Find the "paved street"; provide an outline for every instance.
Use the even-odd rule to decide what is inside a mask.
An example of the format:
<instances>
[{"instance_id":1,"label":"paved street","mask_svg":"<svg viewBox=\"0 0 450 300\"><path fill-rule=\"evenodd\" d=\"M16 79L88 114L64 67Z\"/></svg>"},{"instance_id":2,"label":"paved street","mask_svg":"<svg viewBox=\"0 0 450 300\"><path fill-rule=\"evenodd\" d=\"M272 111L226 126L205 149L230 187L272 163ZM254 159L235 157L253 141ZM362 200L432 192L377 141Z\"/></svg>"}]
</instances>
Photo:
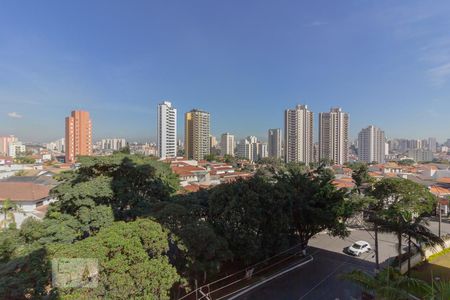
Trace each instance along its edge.
<instances>
[{"instance_id":1,"label":"paved street","mask_svg":"<svg viewBox=\"0 0 450 300\"><path fill-rule=\"evenodd\" d=\"M349 246L355 241L360 240L364 240L370 243L374 248L373 233L358 229L352 231L350 236L345 239L333 238L324 233L317 235L310 243L309 253L314 257L314 261L302 267L275 279L239 298L241 300L258 300L262 299L267 300L303 300L328 299L332 300L341 299L359 299L361 292L359 288L353 284L339 278L340 274L348 272L354 269L359 269L369 271L373 271L375 266L375 257L373 252L364 254L359 257L353 257L343 253L343 249ZM386 264L389 259L396 256L396 237L391 234L379 234L380 259L380 263ZM442 234L450 233L450 223L442 223ZM437 222L430 222L430 228L437 233Z\"/></svg>"}]
</instances>

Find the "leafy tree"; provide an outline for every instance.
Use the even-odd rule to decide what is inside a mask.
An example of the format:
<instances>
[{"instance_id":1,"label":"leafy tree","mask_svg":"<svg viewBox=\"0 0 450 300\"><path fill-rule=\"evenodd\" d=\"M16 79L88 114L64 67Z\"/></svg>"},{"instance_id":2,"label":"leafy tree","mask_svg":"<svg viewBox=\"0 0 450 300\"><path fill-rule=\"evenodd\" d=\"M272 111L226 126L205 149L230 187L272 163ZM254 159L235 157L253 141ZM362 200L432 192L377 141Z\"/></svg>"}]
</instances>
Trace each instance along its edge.
<instances>
[{"instance_id":1,"label":"leafy tree","mask_svg":"<svg viewBox=\"0 0 450 300\"><path fill-rule=\"evenodd\" d=\"M94 258L99 260L99 282L98 287L89 289L75 289L67 288L56 290L62 299L93 299L100 298L123 299L169 299L170 288L181 279L176 271L170 264L166 255L169 249L167 232L163 230L161 226L153 221L146 219L141 219L127 223L121 222L116 222L111 226L103 229L96 235L70 245L60 245L50 246L49 252L53 258L63 257L68 258Z\"/></svg>"},{"instance_id":2,"label":"leafy tree","mask_svg":"<svg viewBox=\"0 0 450 300\"><path fill-rule=\"evenodd\" d=\"M411 159L405 159L398 161L398 164L401 165L411 166L415 164L415 161Z\"/></svg>"},{"instance_id":3,"label":"leafy tree","mask_svg":"<svg viewBox=\"0 0 450 300\"><path fill-rule=\"evenodd\" d=\"M103 225L110 223L110 214L107 207L96 207L103 205L111 208L115 218L121 220L131 220L142 214L151 204L160 201L168 200L170 195L178 188L178 179L171 171L168 165L150 158L137 155L129 155L121 153L106 157L79 157L80 168L74 172L63 174L59 179L63 182L51 191L60 200L51 206L50 211L57 211L75 216L84 225L85 235L89 235L98 230Z\"/></svg>"},{"instance_id":4,"label":"leafy tree","mask_svg":"<svg viewBox=\"0 0 450 300\"><path fill-rule=\"evenodd\" d=\"M71 243L75 240L80 237L80 224L75 217L67 214L53 213L51 216L41 221L30 217L25 220L22 224L20 232L20 235L24 238L25 242L31 244L36 243L39 245L44 246L51 243Z\"/></svg>"},{"instance_id":5,"label":"leafy tree","mask_svg":"<svg viewBox=\"0 0 450 300\"><path fill-rule=\"evenodd\" d=\"M230 248L236 259L249 263L261 259L279 252L285 249L289 244L289 221L287 208L282 199L275 198L273 185L262 176L256 176L247 180L238 180L233 183L220 185L216 187L211 191L209 199L209 215L208 219L212 224L216 232L227 240Z\"/></svg>"},{"instance_id":6,"label":"leafy tree","mask_svg":"<svg viewBox=\"0 0 450 300\"><path fill-rule=\"evenodd\" d=\"M51 269L46 250L43 248L38 248L22 256L11 259L6 263L0 265L0 294L3 299L42 299L50 295L49 286L51 278Z\"/></svg>"},{"instance_id":7,"label":"leafy tree","mask_svg":"<svg viewBox=\"0 0 450 300\"><path fill-rule=\"evenodd\" d=\"M208 154L204 156L204 159L208 161L209 162L217 161L215 160L217 159L215 154L211 153L212 154Z\"/></svg>"},{"instance_id":8,"label":"leafy tree","mask_svg":"<svg viewBox=\"0 0 450 300\"><path fill-rule=\"evenodd\" d=\"M373 213L369 221L378 225L380 230L386 232L392 232L396 233L398 241L397 249L398 253L398 262L401 262L402 242L403 235L407 233L418 241L423 240L433 243L440 239L434 236L431 232L425 230L423 216L432 212L435 201L434 196L424 187L410 180L398 178L385 178L375 184L371 194L378 201L372 206Z\"/></svg>"},{"instance_id":9,"label":"leafy tree","mask_svg":"<svg viewBox=\"0 0 450 300\"><path fill-rule=\"evenodd\" d=\"M353 172L352 173L352 178L355 183L358 192L362 194L362 189L366 183L371 183L371 177L369 176L367 164L363 163L356 163L358 164L353 164L350 166Z\"/></svg>"},{"instance_id":10,"label":"leafy tree","mask_svg":"<svg viewBox=\"0 0 450 300\"><path fill-rule=\"evenodd\" d=\"M20 164L32 164L36 162L37 161L33 158L29 156L19 156L14 159L14 161L15 163Z\"/></svg>"},{"instance_id":11,"label":"leafy tree","mask_svg":"<svg viewBox=\"0 0 450 300\"><path fill-rule=\"evenodd\" d=\"M3 201L2 206L0 209L3 218L0 223L0 227L4 229L5 229L11 224L15 225L15 213L21 212L22 211L18 205L13 202L8 198Z\"/></svg>"},{"instance_id":12,"label":"leafy tree","mask_svg":"<svg viewBox=\"0 0 450 300\"><path fill-rule=\"evenodd\" d=\"M306 249L308 243L311 238L318 233L324 230L328 230L333 235L344 237L348 235L348 231L345 224L346 219L352 216L356 204L346 198L346 190L337 190L332 183L334 177L331 171L321 166L314 172L306 172L300 168L291 168L286 172L279 176L275 189L278 201L284 201L288 203L289 210L289 216L291 221L293 233L301 244L303 249Z\"/></svg>"},{"instance_id":13,"label":"leafy tree","mask_svg":"<svg viewBox=\"0 0 450 300\"><path fill-rule=\"evenodd\" d=\"M20 246L22 244L22 240L19 234L19 230L15 229L5 229L0 232L0 263L4 263L10 260L13 256L15 252Z\"/></svg>"},{"instance_id":14,"label":"leafy tree","mask_svg":"<svg viewBox=\"0 0 450 300\"><path fill-rule=\"evenodd\" d=\"M172 252L171 259L179 271L190 278L198 278L202 277L205 283L208 274L213 274L219 271L222 264L226 261L231 259L232 255L228 248L227 240L217 235L209 223L205 221L202 217L204 209L201 204L185 199L178 199L178 201L171 203L164 203L162 208L157 208L153 214L160 223L169 228L172 233L171 238L174 248Z\"/></svg>"}]
</instances>

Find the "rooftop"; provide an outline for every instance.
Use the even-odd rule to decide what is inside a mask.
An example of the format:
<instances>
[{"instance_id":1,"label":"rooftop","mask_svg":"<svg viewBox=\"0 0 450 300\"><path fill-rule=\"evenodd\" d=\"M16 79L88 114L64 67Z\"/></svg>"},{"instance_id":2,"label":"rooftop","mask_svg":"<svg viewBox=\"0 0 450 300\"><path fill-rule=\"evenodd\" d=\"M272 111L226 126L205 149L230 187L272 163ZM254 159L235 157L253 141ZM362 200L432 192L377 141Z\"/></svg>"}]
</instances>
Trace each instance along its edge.
<instances>
[{"instance_id":1,"label":"rooftop","mask_svg":"<svg viewBox=\"0 0 450 300\"><path fill-rule=\"evenodd\" d=\"M13 201L34 201L46 198L49 194L51 188L47 186L33 183L29 182L0 182L0 201L5 201L3 200L9 199Z\"/></svg>"}]
</instances>

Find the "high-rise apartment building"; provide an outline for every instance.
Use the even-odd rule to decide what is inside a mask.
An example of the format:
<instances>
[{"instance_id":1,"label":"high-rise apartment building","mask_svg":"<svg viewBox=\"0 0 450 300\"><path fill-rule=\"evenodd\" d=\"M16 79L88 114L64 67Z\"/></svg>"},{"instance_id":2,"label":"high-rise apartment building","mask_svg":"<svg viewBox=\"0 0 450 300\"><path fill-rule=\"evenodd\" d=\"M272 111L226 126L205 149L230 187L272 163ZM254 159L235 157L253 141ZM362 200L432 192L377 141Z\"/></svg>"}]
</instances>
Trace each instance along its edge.
<instances>
[{"instance_id":1,"label":"high-rise apartment building","mask_svg":"<svg viewBox=\"0 0 450 300\"><path fill-rule=\"evenodd\" d=\"M434 153L438 152L437 151L437 142L436 138L432 137L431 137L429 138L428 139L428 150Z\"/></svg>"},{"instance_id":2,"label":"high-rise apartment building","mask_svg":"<svg viewBox=\"0 0 450 300\"><path fill-rule=\"evenodd\" d=\"M200 160L204 159L205 155L210 155L210 113L196 109L189 111L185 115L185 156L189 159Z\"/></svg>"},{"instance_id":3,"label":"high-rise apartment building","mask_svg":"<svg viewBox=\"0 0 450 300\"><path fill-rule=\"evenodd\" d=\"M4 155L8 155L9 153L9 147L10 143L13 143L18 141L18 140L14 135L11 135L7 136L0 136L0 154Z\"/></svg>"},{"instance_id":4,"label":"high-rise apartment building","mask_svg":"<svg viewBox=\"0 0 450 300\"><path fill-rule=\"evenodd\" d=\"M341 108L332 108L329 112L319 113L319 159L322 160L326 159L332 161L333 163L342 165L348 161L349 145L349 116L347 113L343 112Z\"/></svg>"},{"instance_id":5,"label":"high-rise apartment building","mask_svg":"<svg viewBox=\"0 0 450 300\"><path fill-rule=\"evenodd\" d=\"M307 105L298 105L293 109L287 109L285 112L285 133L284 131L285 138L284 142L285 162L302 162L308 164L313 161L313 113L308 109Z\"/></svg>"},{"instance_id":6,"label":"high-rise apartment building","mask_svg":"<svg viewBox=\"0 0 450 300\"><path fill-rule=\"evenodd\" d=\"M165 101L162 103L158 104L157 121L157 145L158 153L159 157L163 159L177 156L177 110L172 106L171 102Z\"/></svg>"},{"instance_id":7,"label":"high-rise apartment building","mask_svg":"<svg viewBox=\"0 0 450 300\"><path fill-rule=\"evenodd\" d=\"M66 117L65 124L65 154L66 162L71 163L75 162L77 156L88 156L92 155L92 123L90 117L89 112L85 111L72 111L71 116Z\"/></svg>"},{"instance_id":8,"label":"high-rise apartment building","mask_svg":"<svg viewBox=\"0 0 450 300\"><path fill-rule=\"evenodd\" d=\"M359 160L365 162L370 163L374 162L383 163L385 162L385 150L386 144L384 131L383 131L378 128L371 125L364 129L362 129L358 136L358 154Z\"/></svg>"},{"instance_id":9,"label":"high-rise apartment building","mask_svg":"<svg viewBox=\"0 0 450 300\"><path fill-rule=\"evenodd\" d=\"M221 154L222 156L227 155L234 156L235 140L235 136L229 133L225 133L221 135L221 139L220 146Z\"/></svg>"},{"instance_id":10,"label":"high-rise apartment building","mask_svg":"<svg viewBox=\"0 0 450 300\"><path fill-rule=\"evenodd\" d=\"M252 162L257 161L268 156L267 143L264 143L257 140L257 137L253 136L249 136L246 138L241 140L237 146L237 157L244 158Z\"/></svg>"},{"instance_id":11,"label":"high-rise apartment building","mask_svg":"<svg viewBox=\"0 0 450 300\"><path fill-rule=\"evenodd\" d=\"M110 138L106 139L102 139L100 142L100 146L101 150L107 150L118 151L126 147L127 145L127 143L125 139L121 138Z\"/></svg>"},{"instance_id":12,"label":"high-rise apartment building","mask_svg":"<svg viewBox=\"0 0 450 300\"><path fill-rule=\"evenodd\" d=\"M277 128L278 129L269 129L268 132L268 156L273 158L280 159L281 158L282 150L282 144L281 129Z\"/></svg>"}]
</instances>

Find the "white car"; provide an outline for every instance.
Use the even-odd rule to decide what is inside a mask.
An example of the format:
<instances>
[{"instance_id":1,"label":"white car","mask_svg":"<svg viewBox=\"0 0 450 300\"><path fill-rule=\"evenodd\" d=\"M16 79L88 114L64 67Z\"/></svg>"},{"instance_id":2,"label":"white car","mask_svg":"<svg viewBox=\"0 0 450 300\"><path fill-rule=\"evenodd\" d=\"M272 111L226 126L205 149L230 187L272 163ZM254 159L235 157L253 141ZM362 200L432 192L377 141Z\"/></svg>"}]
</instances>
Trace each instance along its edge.
<instances>
[{"instance_id":1,"label":"white car","mask_svg":"<svg viewBox=\"0 0 450 300\"><path fill-rule=\"evenodd\" d=\"M371 247L369 243L365 241L358 241L356 242L348 248L348 253L352 255L358 256L363 253L365 253L371 251Z\"/></svg>"}]
</instances>

